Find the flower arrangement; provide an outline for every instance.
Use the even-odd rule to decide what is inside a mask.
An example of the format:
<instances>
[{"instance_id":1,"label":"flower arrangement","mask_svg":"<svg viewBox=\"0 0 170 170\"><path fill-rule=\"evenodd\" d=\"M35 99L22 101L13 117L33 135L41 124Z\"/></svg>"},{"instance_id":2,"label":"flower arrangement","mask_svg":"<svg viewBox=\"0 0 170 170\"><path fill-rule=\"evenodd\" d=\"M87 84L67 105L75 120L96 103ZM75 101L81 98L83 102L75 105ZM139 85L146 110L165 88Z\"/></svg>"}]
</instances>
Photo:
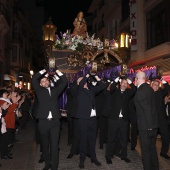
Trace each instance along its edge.
<instances>
[{"instance_id":1,"label":"flower arrangement","mask_svg":"<svg viewBox=\"0 0 170 170\"><path fill-rule=\"evenodd\" d=\"M67 49L70 50L74 50L81 51L83 50L83 46L85 45L94 46L98 48L99 49L103 49L103 41L102 43L98 37L98 39L94 39L95 34L94 34L90 37L87 32L87 36L84 40L82 36L75 35L77 36L72 36L68 30L66 33L62 34L62 32L60 32L60 37L57 35L56 34L55 48L61 50Z\"/></svg>"}]
</instances>

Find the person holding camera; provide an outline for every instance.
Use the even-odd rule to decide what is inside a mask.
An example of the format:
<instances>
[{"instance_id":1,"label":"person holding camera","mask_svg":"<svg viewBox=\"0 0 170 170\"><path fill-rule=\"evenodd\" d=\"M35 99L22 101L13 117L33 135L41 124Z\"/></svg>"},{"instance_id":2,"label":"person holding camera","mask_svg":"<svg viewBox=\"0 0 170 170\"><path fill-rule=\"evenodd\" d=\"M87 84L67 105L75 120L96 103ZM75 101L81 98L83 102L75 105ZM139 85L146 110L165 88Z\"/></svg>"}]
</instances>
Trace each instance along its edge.
<instances>
[{"instance_id":1,"label":"person holding camera","mask_svg":"<svg viewBox=\"0 0 170 170\"><path fill-rule=\"evenodd\" d=\"M66 76L56 69L55 72L55 77L56 75L60 78L60 82L57 86L51 87L50 86L50 81L48 77L49 75L48 73L49 69L47 68L38 72L34 75L32 79L33 85L34 88L37 96L38 103L36 112L36 118L39 120L38 127L40 135L42 147L42 152L45 163L45 166L43 170L47 170L51 168L52 170L56 170L58 169L59 157L59 143L60 123L60 116L61 118L60 112L58 106L58 98L65 88L67 84L67 80Z\"/></svg>"},{"instance_id":2,"label":"person holding camera","mask_svg":"<svg viewBox=\"0 0 170 170\"><path fill-rule=\"evenodd\" d=\"M77 81L78 84L76 92L77 106L77 111L75 116L78 120L79 140L79 145L80 161L79 166L80 168L84 168L84 162L86 158L86 153L88 148L90 150L90 154L91 162L95 164L97 166L101 166L101 163L97 160L96 155L95 149L96 137L97 126L96 122L96 118L95 99L95 95L104 89L104 85L100 79L97 75L93 75L93 76L96 80L97 84L94 86L90 84L92 83L89 84L88 80L92 75L87 74L85 77L80 77Z\"/></svg>"},{"instance_id":3,"label":"person holding camera","mask_svg":"<svg viewBox=\"0 0 170 170\"><path fill-rule=\"evenodd\" d=\"M134 94L136 90L136 88L130 79L128 79L117 77L111 85L110 90L110 95L111 93L110 100L110 108L111 106L108 116L108 134L106 150L106 154L105 156L107 164L112 164L112 162L111 158L113 157L113 153L121 158L121 160L126 161L124 162L129 163L131 162L127 157L128 133L129 134L128 129L129 131L128 125L129 127L129 111L128 104L130 99ZM119 150L118 148L117 144L120 144ZM129 85L132 88L128 88Z\"/></svg>"}]
</instances>

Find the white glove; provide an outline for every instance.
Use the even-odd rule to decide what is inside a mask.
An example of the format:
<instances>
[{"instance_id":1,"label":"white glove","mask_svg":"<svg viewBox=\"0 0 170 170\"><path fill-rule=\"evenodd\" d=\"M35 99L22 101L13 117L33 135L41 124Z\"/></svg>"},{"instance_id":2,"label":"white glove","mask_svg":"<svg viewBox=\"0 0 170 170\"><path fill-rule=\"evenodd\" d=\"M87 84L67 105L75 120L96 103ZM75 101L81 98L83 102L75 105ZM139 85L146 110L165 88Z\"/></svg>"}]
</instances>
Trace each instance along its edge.
<instances>
[{"instance_id":1,"label":"white glove","mask_svg":"<svg viewBox=\"0 0 170 170\"><path fill-rule=\"evenodd\" d=\"M58 70L56 70L56 73L60 76L64 75L62 74L64 73L62 73Z\"/></svg>"},{"instance_id":2,"label":"white glove","mask_svg":"<svg viewBox=\"0 0 170 170\"><path fill-rule=\"evenodd\" d=\"M45 73L45 77L48 78L49 76L48 72L46 75Z\"/></svg>"},{"instance_id":3,"label":"white glove","mask_svg":"<svg viewBox=\"0 0 170 170\"><path fill-rule=\"evenodd\" d=\"M127 78L128 85L129 84L133 83L132 82L131 80Z\"/></svg>"},{"instance_id":4,"label":"white glove","mask_svg":"<svg viewBox=\"0 0 170 170\"><path fill-rule=\"evenodd\" d=\"M94 82L93 80L92 85L95 86L96 86L97 82Z\"/></svg>"},{"instance_id":5,"label":"white glove","mask_svg":"<svg viewBox=\"0 0 170 170\"><path fill-rule=\"evenodd\" d=\"M118 77L114 80L117 84L119 82L120 78L121 77Z\"/></svg>"},{"instance_id":6,"label":"white glove","mask_svg":"<svg viewBox=\"0 0 170 170\"><path fill-rule=\"evenodd\" d=\"M41 74L41 75L45 73L47 71L44 69L38 72Z\"/></svg>"},{"instance_id":7,"label":"white glove","mask_svg":"<svg viewBox=\"0 0 170 170\"><path fill-rule=\"evenodd\" d=\"M95 78L98 82L99 81L101 80L96 74Z\"/></svg>"},{"instance_id":8,"label":"white glove","mask_svg":"<svg viewBox=\"0 0 170 170\"><path fill-rule=\"evenodd\" d=\"M151 81L149 79L146 83L150 85Z\"/></svg>"},{"instance_id":9,"label":"white glove","mask_svg":"<svg viewBox=\"0 0 170 170\"><path fill-rule=\"evenodd\" d=\"M123 79L119 79L120 84L122 80Z\"/></svg>"},{"instance_id":10,"label":"white glove","mask_svg":"<svg viewBox=\"0 0 170 170\"><path fill-rule=\"evenodd\" d=\"M60 79L59 78L57 75L53 75L55 76L53 77L55 82Z\"/></svg>"},{"instance_id":11,"label":"white glove","mask_svg":"<svg viewBox=\"0 0 170 170\"><path fill-rule=\"evenodd\" d=\"M161 82L164 84L168 83L162 78L161 77Z\"/></svg>"}]
</instances>

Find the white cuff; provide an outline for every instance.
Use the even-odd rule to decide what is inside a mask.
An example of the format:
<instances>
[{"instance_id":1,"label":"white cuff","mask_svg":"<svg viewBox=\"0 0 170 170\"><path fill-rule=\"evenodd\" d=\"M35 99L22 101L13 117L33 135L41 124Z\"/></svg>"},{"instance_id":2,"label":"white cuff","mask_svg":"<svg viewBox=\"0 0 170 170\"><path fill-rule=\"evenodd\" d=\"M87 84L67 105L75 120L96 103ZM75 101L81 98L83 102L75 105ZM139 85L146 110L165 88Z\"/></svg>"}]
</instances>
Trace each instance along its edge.
<instances>
[{"instance_id":1,"label":"white cuff","mask_svg":"<svg viewBox=\"0 0 170 170\"><path fill-rule=\"evenodd\" d=\"M120 78L118 77L114 80L117 84L118 83Z\"/></svg>"},{"instance_id":2,"label":"white cuff","mask_svg":"<svg viewBox=\"0 0 170 170\"><path fill-rule=\"evenodd\" d=\"M45 77L48 77L49 76L48 72L46 75L45 73Z\"/></svg>"},{"instance_id":3,"label":"white cuff","mask_svg":"<svg viewBox=\"0 0 170 170\"><path fill-rule=\"evenodd\" d=\"M164 80L162 80L162 83L164 84L168 83Z\"/></svg>"},{"instance_id":4,"label":"white cuff","mask_svg":"<svg viewBox=\"0 0 170 170\"><path fill-rule=\"evenodd\" d=\"M64 75L62 74L64 73L62 73L58 70L56 70L56 73L60 76Z\"/></svg>"},{"instance_id":5,"label":"white cuff","mask_svg":"<svg viewBox=\"0 0 170 170\"><path fill-rule=\"evenodd\" d=\"M102 80L97 76L95 76L95 79L98 81Z\"/></svg>"},{"instance_id":6,"label":"white cuff","mask_svg":"<svg viewBox=\"0 0 170 170\"><path fill-rule=\"evenodd\" d=\"M38 72L41 74L41 75L45 73L47 71L44 69Z\"/></svg>"},{"instance_id":7,"label":"white cuff","mask_svg":"<svg viewBox=\"0 0 170 170\"><path fill-rule=\"evenodd\" d=\"M127 79L128 84L131 84L133 82L129 79Z\"/></svg>"},{"instance_id":8,"label":"white cuff","mask_svg":"<svg viewBox=\"0 0 170 170\"><path fill-rule=\"evenodd\" d=\"M56 75L54 75L54 78L57 80L59 80L59 77Z\"/></svg>"}]
</instances>

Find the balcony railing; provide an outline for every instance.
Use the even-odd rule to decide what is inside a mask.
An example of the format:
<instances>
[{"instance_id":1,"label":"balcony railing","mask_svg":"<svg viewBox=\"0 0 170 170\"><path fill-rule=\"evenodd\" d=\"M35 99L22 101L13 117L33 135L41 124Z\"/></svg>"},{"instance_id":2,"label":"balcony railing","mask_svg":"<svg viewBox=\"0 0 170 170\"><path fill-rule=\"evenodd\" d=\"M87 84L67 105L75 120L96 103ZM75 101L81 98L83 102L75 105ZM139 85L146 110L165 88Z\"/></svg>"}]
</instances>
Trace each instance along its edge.
<instances>
[{"instance_id":1,"label":"balcony railing","mask_svg":"<svg viewBox=\"0 0 170 170\"><path fill-rule=\"evenodd\" d=\"M9 26L10 25L11 25L10 21L10 17L8 13L6 8L5 7L3 3L0 3L0 15L4 15L5 18Z\"/></svg>"}]
</instances>

